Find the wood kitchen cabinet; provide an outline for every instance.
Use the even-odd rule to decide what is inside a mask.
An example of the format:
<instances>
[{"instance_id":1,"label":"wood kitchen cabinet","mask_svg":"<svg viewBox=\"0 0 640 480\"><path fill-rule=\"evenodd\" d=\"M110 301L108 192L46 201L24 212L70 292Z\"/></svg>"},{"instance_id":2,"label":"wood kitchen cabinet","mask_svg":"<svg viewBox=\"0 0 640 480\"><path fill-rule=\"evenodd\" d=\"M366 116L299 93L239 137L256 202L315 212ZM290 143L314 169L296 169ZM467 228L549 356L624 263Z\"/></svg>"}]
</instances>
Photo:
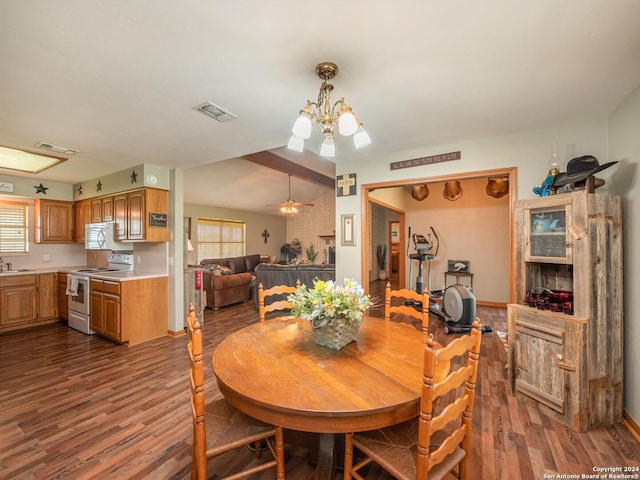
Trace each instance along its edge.
<instances>
[{"instance_id":1,"label":"wood kitchen cabinet","mask_svg":"<svg viewBox=\"0 0 640 480\"><path fill-rule=\"evenodd\" d=\"M59 318L59 287L58 272L53 272L51 273L37 274L38 298L38 316L39 320L55 319Z\"/></svg>"},{"instance_id":2,"label":"wood kitchen cabinet","mask_svg":"<svg viewBox=\"0 0 640 480\"><path fill-rule=\"evenodd\" d=\"M91 329L100 334L118 342L122 342L122 330L120 310L120 282L90 279L90 317Z\"/></svg>"},{"instance_id":3,"label":"wood kitchen cabinet","mask_svg":"<svg viewBox=\"0 0 640 480\"><path fill-rule=\"evenodd\" d=\"M66 294L67 278L67 274L59 273L58 276L58 306L59 316L62 320L68 321L68 297Z\"/></svg>"},{"instance_id":4,"label":"wood kitchen cabinet","mask_svg":"<svg viewBox=\"0 0 640 480\"><path fill-rule=\"evenodd\" d=\"M35 199L35 216L36 220L35 233L35 243L58 243L69 242L74 242L73 231L74 214L73 207L73 202L51 200Z\"/></svg>"},{"instance_id":5,"label":"wood kitchen cabinet","mask_svg":"<svg viewBox=\"0 0 640 480\"><path fill-rule=\"evenodd\" d=\"M74 241L79 242L85 242L85 225L89 223L108 222L116 222L116 240L124 241L167 242L169 237L167 224L168 206L168 191L150 188L143 188L117 194L76 202L74 210L75 214L74 218L75 222Z\"/></svg>"},{"instance_id":6,"label":"wood kitchen cabinet","mask_svg":"<svg viewBox=\"0 0 640 480\"><path fill-rule=\"evenodd\" d=\"M120 194L114 196L114 219L118 227L117 230L118 240L131 241L164 242L168 241L167 215L168 211L168 192L163 190L145 188ZM156 221L163 218L164 222Z\"/></svg>"},{"instance_id":7,"label":"wood kitchen cabinet","mask_svg":"<svg viewBox=\"0 0 640 480\"><path fill-rule=\"evenodd\" d=\"M167 294L168 284L167 277L121 281L90 278L90 309L91 327L95 332L118 342L133 345L166 335L168 326L168 305Z\"/></svg>"},{"instance_id":8,"label":"wood kitchen cabinet","mask_svg":"<svg viewBox=\"0 0 640 480\"><path fill-rule=\"evenodd\" d=\"M577 192L533 199L517 201L515 208L514 254L515 278L513 297L517 303L508 305L508 360L509 382L512 393L537 405L541 410L577 431L585 431L620 422L623 414L622 244L621 204L620 197ZM531 293L542 288L573 293L572 311L541 302L538 309L530 305Z\"/></svg>"},{"instance_id":9,"label":"wood kitchen cabinet","mask_svg":"<svg viewBox=\"0 0 640 480\"><path fill-rule=\"evenodd\" d=\"M6 331L33 326L40 324L50 323L58 321L58 273L47 273L45 274L34 274L6 275L0 276L0 331Z\"/></svg>"},{"instance_id":10,"label":"wood kitchen cabinet","mask_svg":"<svg viewBox=\"0 0 640 480\"><path fill-rule=\"evenodd\" d=\"M89 200L76 202L74 205L74 241L80 243L85 243L85 225L91 223L92 213L92 202Z\"/></svg>"}]
</instances>

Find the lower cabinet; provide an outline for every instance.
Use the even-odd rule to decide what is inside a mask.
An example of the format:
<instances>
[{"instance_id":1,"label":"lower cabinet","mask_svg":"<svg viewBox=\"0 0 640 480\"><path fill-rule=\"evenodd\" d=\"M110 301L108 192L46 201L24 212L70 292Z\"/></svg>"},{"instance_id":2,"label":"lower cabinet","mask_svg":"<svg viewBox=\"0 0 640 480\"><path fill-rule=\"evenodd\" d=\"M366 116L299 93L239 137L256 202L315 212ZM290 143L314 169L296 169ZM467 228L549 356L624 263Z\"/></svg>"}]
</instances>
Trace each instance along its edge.
<instances>
[{"instance_id":1,"label":"lower cabinet","mask_svg":"<svg viewBox=\"0 0 640 480\"><path fill-rule=\"evenodd\" d=\"M97 333L118 342L122 341L122 334L120 308L120 282L90 279L90 315L91 329Z\"/></svg>"},{"instance_id":2,"label":"lower cabinet","mask_svg":"<svg viewBox=\"0 0 640 480\"><path fill-rule=\"evenodd\" d=\"M508 305L509 347L509 375L512 392L519 394L535 402L542 410L562 423L580 431L587 430L591 416L597 408L587 408L594 396L593 386L587 381L590 353L587 349L588 320L543 310L539 310L519 305Z\"/></svg>"},{"instance_id":3,"label":"lower cabinet","mask_svg":"<svg viewBox=\"0 0 640 480\"><path fill-rule=\"evenodd\" d=\"M168 300L167 296L168 282L167 277L120 281L90 278L90 308L91 328L97 333L118 342L133 345L167 335L168 325Z\"/></svg>"},{"instance_id":4,"label":"lower cabinet","mask_svg":"<svg viewBox=\"0 0 640 480\"><path fill-rule=\"evenodd\" d=\"M42 274L34 274L8 275L0 277L0 331L6 331L58 321L58 273L44 273Z\"/></svg>"},{"instance_id":5,"label":"lower cabinet","mask_svg":"<svg viewBox=\"0 0 640 480\"><path fill-rule=\"evenodd\" d=\"M58 303L59 317L64 320L68 322L68 298L66 294L67 278L67 274L60 273L58 276Z\"/></svg>"}]
</instances>

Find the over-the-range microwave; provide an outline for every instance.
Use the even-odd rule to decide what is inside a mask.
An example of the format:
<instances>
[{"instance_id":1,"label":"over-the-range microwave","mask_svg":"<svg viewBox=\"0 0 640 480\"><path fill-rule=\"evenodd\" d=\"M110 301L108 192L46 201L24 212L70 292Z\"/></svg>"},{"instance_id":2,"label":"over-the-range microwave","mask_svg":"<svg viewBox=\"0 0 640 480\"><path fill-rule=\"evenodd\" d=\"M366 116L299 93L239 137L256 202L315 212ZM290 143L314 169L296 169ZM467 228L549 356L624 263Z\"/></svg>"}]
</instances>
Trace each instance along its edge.
<instances>
[{"instance_id":1,"label":"over-the-range microwave","mask_svg":"<svg viewBox=\"0 0 640 480\"><path fill-rule=\"evenodd\" d=\"M133 246L132 242L116 241L116 224L113 222L106 222L104 223L90 223L85 226L85 250L100 250L123 251L129 251L133 250Z\"/></svg>"}]
</instances>

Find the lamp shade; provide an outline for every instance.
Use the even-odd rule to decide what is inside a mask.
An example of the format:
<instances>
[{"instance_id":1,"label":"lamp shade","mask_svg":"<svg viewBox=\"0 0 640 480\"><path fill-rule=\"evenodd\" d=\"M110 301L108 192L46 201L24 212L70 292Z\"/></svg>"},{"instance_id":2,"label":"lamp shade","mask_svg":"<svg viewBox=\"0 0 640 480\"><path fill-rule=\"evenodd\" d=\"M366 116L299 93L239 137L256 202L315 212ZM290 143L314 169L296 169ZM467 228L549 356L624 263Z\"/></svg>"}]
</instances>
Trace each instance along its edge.
<instances>
[{"instance_id":1,"label":"lamp shade","mask_svg":"<svg viewBox=\"0 0 640 480\"><path fill-rule=\"evenodd\" d=\"M361 125L357 130L353 136L354 141L354 145L356 149L360 149L365 147L371 143L371 140L368 134Z\"/></svg>"},{"instance_id":2,"label":"lamp shade","mask_svg":"<svg viewBox=\"0 0 640 480\"><path fill-rule=\"evenodd\" d=\"M292 131L293 135L294 135L300 139L307 139L311 136L312 124L310 115L304 110L301 110L299 116L293 126Z\"/></svg>"},{"instance_id":3,"label":"lamp shade","mask_svg":"<svg viewBox=\"0 0 640 480\"><path fill-rule=\"evenodd\" d=\"M358 124L354 115L351 108L344 103L340 111L338 125L340 134L344 136L349 136L354 134L358 128Z\"/></svg>"},{"instance_id":4,"label":"lamp shade","mask_svg":"<svg viewBox=\"0 0 640 480\"><path fill-rule=\"evenodd\" d=\"M333 138L329 137L326 137L323 142L321 147L320 154L321 156L328 157L334 157L335 155L335 146Z\"/></svg>"},{"instance_id":5,"label":"lamp shade","mask_svg":"<svg viewBox=\"0 0 640 480\"><path fill-rule=\"evenodd\" d=\"M299 152L303 152L304 148L304 140L295 136L296 135L292 135L289 140L287 147L292 150Z\"/></svg>"}]
</instances>

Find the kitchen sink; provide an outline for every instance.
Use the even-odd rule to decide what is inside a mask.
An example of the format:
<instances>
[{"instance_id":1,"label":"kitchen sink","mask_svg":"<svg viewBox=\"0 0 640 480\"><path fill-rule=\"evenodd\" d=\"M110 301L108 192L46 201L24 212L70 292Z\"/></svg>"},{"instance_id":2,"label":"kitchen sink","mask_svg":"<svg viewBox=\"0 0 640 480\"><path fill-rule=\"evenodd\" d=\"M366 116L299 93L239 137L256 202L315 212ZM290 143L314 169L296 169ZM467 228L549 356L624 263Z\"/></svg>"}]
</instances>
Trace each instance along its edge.
<instances>
[{"instance_id":1,"label":"kitchen sink","mask_svg":"<svg viewBox=\"0 0 640 480\"><path fill-rule=\"evenodd\" d=\"M4 270L0 271L0 274L10 274L14 273L29 272L33 270L27 269L18 269L16 270Z\"/></svg>"}]
</instances>

